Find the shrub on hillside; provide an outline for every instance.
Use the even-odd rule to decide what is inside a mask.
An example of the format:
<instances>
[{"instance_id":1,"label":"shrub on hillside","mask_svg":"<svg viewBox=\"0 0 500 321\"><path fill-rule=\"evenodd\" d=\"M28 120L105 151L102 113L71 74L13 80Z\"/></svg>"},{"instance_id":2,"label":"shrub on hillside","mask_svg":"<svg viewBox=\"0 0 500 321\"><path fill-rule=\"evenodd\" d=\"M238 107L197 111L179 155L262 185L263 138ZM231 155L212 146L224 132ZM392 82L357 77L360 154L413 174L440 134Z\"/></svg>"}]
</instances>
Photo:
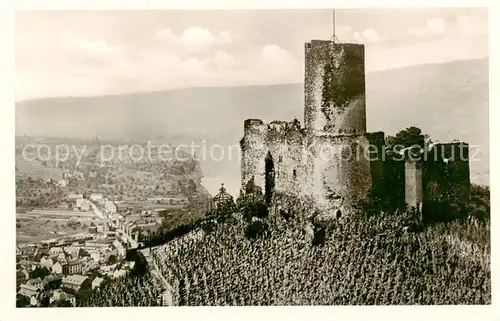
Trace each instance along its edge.
<instances>
[{"instance_id":1,"label":"shrub on hillside","mask_svg":"<svg viewBox=\"0 0 500 321\"><path fill-rule=\"evenodd\" d=\"M490 217L490 190L488 186L483 186L472 184L471 187L470 192L469 211L469 215L476 218L481 221L484 221Z\"/></svg>"},{"instance_id":2,"label":"shrub on hillside","mask_svg":"<svg viewBox=\"0 0 500 321\"><path fill-rule=\"evenodd\" d=\"M255 220L251 222L250 222L247 227L245 232L245 236L249 239L255 239L260 237L264 237L269 231L269 227L267 223L260 220Z\"/></svg>"}]
</instances>

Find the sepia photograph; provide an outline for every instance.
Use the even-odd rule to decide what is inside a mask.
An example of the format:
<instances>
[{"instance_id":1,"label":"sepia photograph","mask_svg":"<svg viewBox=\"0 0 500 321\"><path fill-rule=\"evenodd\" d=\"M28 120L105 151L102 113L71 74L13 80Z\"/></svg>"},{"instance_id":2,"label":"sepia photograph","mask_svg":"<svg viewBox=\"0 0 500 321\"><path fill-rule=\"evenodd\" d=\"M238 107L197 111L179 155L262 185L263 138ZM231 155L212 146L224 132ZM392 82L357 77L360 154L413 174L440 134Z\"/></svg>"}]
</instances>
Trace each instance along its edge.
<instances>
[{"instance_id":1,"label":"sepia photograph","mask_svg":"<svg viewBox=\"0 0 500 321\"><path fill-rule=\"evenodd\" d=\"M489 84L489 16L487 8L423 8L346 8L246 10L97 10L17 11L14 18L15 92L15 170L15 218L15 294L16 308L168 307L177 306L381 306L492 305L490 213Z\"/></svg>"}]
</instances>

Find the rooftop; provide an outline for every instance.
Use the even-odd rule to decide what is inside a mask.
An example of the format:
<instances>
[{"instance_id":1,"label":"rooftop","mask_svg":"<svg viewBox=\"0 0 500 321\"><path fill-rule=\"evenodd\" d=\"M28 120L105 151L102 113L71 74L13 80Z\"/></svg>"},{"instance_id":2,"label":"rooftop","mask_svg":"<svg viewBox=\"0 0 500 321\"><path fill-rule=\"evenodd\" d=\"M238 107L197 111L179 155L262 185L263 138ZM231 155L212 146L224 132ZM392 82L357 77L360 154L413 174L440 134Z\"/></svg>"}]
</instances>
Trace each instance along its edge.
<instances>
[{"instance_id":1,"label":"rooftop","mask_svg":"<svg viewBox=\"0 0 500 321\"><path fill-rule=\"evenodd\" d=\"M102 283L104 280L103 278L97 277L93 280L93 283L98 284Z\"/></svg>"},{"instance_id":2,"label":"rooftop","mask_svg":"<svg viewBox=\"0 0 500 321\"><path fill-rule=\"evenodd\" d=\"M30 284L23 284L19 287L22 289L25 289L33 291L36 291L37 289L37 288Z\"/></svg>"},{"instance_id":3,"label":"rooftop","mask_svg":"<svg viewBox=\"0 0 500 321\"><path fill-rule=\"evenodd\" d=\"M87 278L86 276L80 275L74 274L76 275L71 275L63 278L63 282L68 283L79 285L81 285Z\"/></svg>"},{"instance_id":4,"label":"rooftop","mask_svg":"<svg viewBox=\"0 0 500 321\"><path fill-rule=\"evenodd\" d=\"M213 199L214 202L222 202L231 200L234 198L229 194L227 193L223 183L222 183L218 193Z\"/></svg>"}]
</instances>

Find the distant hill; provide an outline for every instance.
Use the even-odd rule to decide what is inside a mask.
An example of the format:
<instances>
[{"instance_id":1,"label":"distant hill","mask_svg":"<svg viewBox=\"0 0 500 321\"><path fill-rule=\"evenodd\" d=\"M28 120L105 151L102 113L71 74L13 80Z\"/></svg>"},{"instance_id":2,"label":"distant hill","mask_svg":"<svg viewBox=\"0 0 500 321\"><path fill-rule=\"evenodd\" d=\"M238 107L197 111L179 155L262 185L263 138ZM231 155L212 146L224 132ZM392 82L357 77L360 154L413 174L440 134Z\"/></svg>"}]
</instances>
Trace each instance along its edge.
<instances>
[{"instance_id":1,"label":"distant hill","mask_svg":"<svg viewBox=\"0 0 500 321\"><path fill-rule=\"evenodd\" d=\"M237 144L243 133L243 121L248 118L260 118L266 121L303 119L303 84L281 84L283 85L210 88L193 88L164 91L94 97L72 97L50 98L16 102L16 135L44 136L91 137L96 134L105 139L131 139L135 140L177 143L205 139L211 142L223 142L227 144ZM479 155L474 155L481 160L471 162L473 182L489 185L488 92L488 59L483 59L414 66L405 68L369 73L366 80L368 131L381 130L391 135L399 130L412 125L419 127L434 139L445 141L459 139L481 147ZM234 156L232 161L202 161L206 188L213 193L223 180L230 191L236 193L239 183L239 162Z\"/></svg>"}]
</instances>

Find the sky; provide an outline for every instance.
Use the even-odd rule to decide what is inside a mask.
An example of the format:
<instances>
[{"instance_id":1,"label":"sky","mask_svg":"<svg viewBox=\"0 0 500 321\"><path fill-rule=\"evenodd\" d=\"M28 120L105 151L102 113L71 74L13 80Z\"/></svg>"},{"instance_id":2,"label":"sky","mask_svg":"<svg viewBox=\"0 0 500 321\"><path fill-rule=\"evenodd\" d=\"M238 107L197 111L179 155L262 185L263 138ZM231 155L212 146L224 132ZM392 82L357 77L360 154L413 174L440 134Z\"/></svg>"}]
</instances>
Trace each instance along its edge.
<instances>
[{"instance_id":1,"label":"sky","mask_svg":"<svg viewBox=\"0 0 500 321\"><path fill-rule=\"evenodd\" d=\"M25 11L16 13L15 53L16 57L16 101L35 98L63 96L89 96L126 93L204 86L259 85L302 82L304 74L304 43L312 39L331 39L333 26L332 10L260 10L228 11ZM367 72L423 64L488 57L488 10L467 8L397 9L335 10L335 30L339 42L365 43L365 67Z\"/></svg>"}]
</instances>

